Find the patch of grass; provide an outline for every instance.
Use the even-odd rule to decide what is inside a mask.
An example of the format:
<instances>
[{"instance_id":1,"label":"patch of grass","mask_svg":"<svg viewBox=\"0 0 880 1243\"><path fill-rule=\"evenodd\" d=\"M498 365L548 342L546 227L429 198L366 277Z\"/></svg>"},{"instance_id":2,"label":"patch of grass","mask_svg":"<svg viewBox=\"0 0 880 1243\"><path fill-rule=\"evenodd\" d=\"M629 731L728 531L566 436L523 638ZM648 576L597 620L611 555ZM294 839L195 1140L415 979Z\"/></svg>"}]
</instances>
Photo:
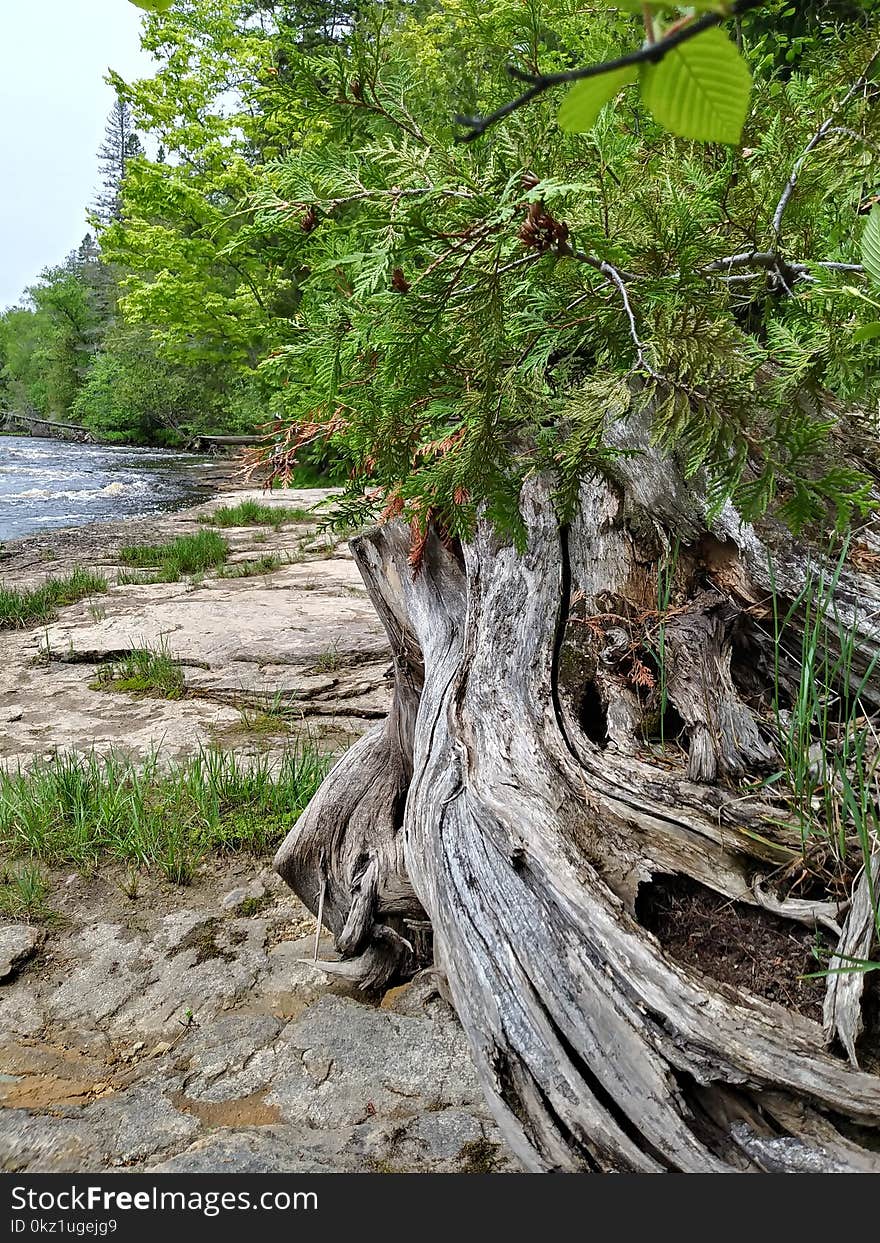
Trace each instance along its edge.
<instances>
[{"instance_id":1,"label":"patch of grass","mask_svg":"<svg viewBox=\"0 0 880 1243\"><path fill-rule=\"evenodd\" d=\"M137 571L122 570L117 573L115 582L117 586L124 586L135 585L139 586L148 585L153 585L160 582L169 581L162 577L161 573L148 573Z\"/></svg>"},{"instance_id":2,"label":"patch of grass","mask_svg":"<svg viewBox=\"0 0 880 1243\"><path fill-rule=\"evenodd\" d=\"M184 761L163 766L156 755L139 764L117 753L106 755L67 753L13 772L0 772L0 851L10 858L21 858L51 866L95 867L102 859L116 859L133 868L157 869L172 883L189 884L201 859L210 851L268 852L280 842L323 780L331 759L308 743L301 743L287 750L279 761L260 756L246 762L229 753L206 748Z\"/></svg>"},{"instance_id":3,"label":"patch of grass","mask_svg":"<svg viewBox=\"0 0 880 1243\"><path fill-rule=\"evenodd\" d=\"M219 573L219 577L227 579L238 579L272 572L280 568L283 563L281 557L276 554L267 554L255 559L249 559L222 567Z\"/></svg>"},{"instance_id":4,"label":"patch of grass","mask_svg":"<svg viewBox=\"0 0 880 1243\"><path fill-rule=\"evenodd\" d=\"M342 666L342 659L338 650L338 642L335 641L322 652L321 652L315 662L314 670L318 673L327 673L336 671Z\"/></svg>"},{"instance_id":5,"label":"patch of grass","mask_svg":"<svg viewBox=\"0 0 880 1243\"><path fill-rule=\"evenodd\" d=\"M239 706L242 728L247 733L253 735L275 735L288 731L291 715L290 696L285 696L284 692L277 690L273 693L267 692L255 702L243 703Z\"/></svg>"},{"instance_id":6,"label":"patch of grass","mask_svg":"<svg viewBox=\"0 0 880 1243\"><path fill-rule=\"evenodd\" d=\"M877 797L880 793L880 740L870 707L862 698L876 673L879 658L875 655L864 674L857 676L853 666L858 644L854 631L837 615L833 596L844 562L844 553L830 577L811 576L782 619L779 615L779 602L774 594L774 710L785 781L789 788L804 842L816 836L825 838L835 858L842 863L853 846L869 846L878 833ZM787 686L780 659L786 651L789 624L795 616L799 617L800 642L791 654L798 677L796 684Z\"/></svg>"},{"instance_id":7,"label":"patch of grass","mask_svg":"<svg viewBox=\"0 0 880 1243\"><path fill-rule=\"evenodd\" d=\"M138 899L140 888L140 875L137 867L133 865L129 865L124 876L123 880L120 884L120 890L129 900L134 901Z\"/></svg>"},{"instance_id":8,"label":"patch of grass","mask_svg":"<svg viewBox=\"0 0 880 1243\"><path fill-rule=\"evenodd\" d=\"M79 567L65 577L50 577L36 588L24 589L0 587L0 629L19 629L32 625L43 624L56 619L59 608L106 591L108 586L106 578L92 571Z\"/></svg>"},{"instance_id":9,"label":"patch of grass","mask_svg":"<svg viewBox=\"0 0 880 1243\"><path fill-rule=\"evenodd\" d=\"M267 894L260 896L253 896L245 898L239 905L237 909L237 914L244 917L254 917L263 912L271 904L272 898Z\"/></svg>"},{"instance_id":10,"label":"patch of grass","mask_svg":"<svg viewBox=\"0 0 880 1243\"><path fill-rule=\"evenodd\" d=\"M15 869L7 867L0 868L0 914L13 919L21 919L36 921L48 919L52 914L46 902L49 889L48 881L37 864L25 862Z\"/></svg>"},{"instance_id":11,"label":"patch of grass","mask_svg":"<svg viewBox=\"0 0 880 1243\"><path fill-rule=\"evenodd\" d=\"M157 649L147 647L135 649L120 660L101 666L91 689L126 692L135 695L149 696L171 700L181 699L185 690L185 678L179 664L164 644Z\"/></svg>"},{"instance_id":12,"label":"patch of grass","mask_svg":"<svg viewBox=\"0 0 880 1243\"><path fill-rule=\"evenodd\" d=\"M120 560L123 565L152 571L148 582L177 582L184 574L197 574L223 566L229 556L229 546L226 540L215 531L201 531L192 535L180 536L166 544L158 545L125 545L120 551Z\"/></svg>"},{"instance_id":13,"label":"patch of grass","mask_svg":"<svg viewBox=\"0 0 880 1243\"><path fill-rule=\"evenodd\" d=\"M773 594L774 680L773 709L782 768L766 782L784 795L799 828L806 870L819 876L828 886L848 888L855 876L865 868L878 939L880 935L880 893L874 892L872 860L880 845L880 723L865 693L877 677L878 657L874 656L863 673L858 673L858 643L854 630L838 614L833 597L849 550L846 544L831 573L812 573L783 616L775 589ZM797 638L789 650L789 626L795 618ZM861 969L870 969L878 964L864 963Z\"/></svg>"},{"instance_id":14,"label":"patch of grass","mask_svg":"<svg viewBox=\"0 0 880 1243\"><path fill-rule=\"evenodd\" d=\"M314 521L316 516L309 510L301 507L271 506L249 499L234 506L222 506L211 514L201 517L199 521L206 524L223 528L253 526L269 526L277 529L288 523Z\"/></svg>"}]
</instances>

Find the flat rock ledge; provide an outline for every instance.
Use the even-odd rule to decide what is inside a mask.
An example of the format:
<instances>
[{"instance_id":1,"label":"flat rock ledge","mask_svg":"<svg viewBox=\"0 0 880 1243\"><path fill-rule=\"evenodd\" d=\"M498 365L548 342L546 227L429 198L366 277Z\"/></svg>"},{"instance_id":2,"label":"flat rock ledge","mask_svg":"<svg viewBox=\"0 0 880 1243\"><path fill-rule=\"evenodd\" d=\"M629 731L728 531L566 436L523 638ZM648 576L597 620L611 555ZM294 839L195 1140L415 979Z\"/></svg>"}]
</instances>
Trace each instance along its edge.
<instances>
[{"instance_id":1,"label":"flat rock ledge","mask_svg":"<svg viewBox=\"0 0 880 1243\"><path fill-rule=\"evenodd\" d=\"M110 875L71 878L60 911L64 930L47 933L37 961L25 959L36 950L40 935L21 925L0 926L0 945L14 949L17 967L0 988L0 1171L56 1172L113 1169L209 1172L500 1172L516 1168L486 1110L461 1028L427 972L373 1005L344 982L329 979L313 962L316 923L267 867L258 877L241 862L210 868L184 896L167 885L149 885L137 900L126 899ZM247 896L263 909L246 917L238 912ZM321 957L333 957L328 938L320 939Z\"/></svg>"},{"instance_id":2,"label":"flat rock ledge","mask_svg":"<svg viewBox=\"0 0 880 1243\"><path fill-rule=\"evenodd\" d=\"M303 734L328 750L346 746L389 710L391 657L387 640L346 545L321 534L322 503L331 495L327 490L309 489L267 494L251 490L226 492L199 506L169 514L54 532L10 542L0 550L0 584L26 588L84 565L106 577L109 590L62 610L58 620L20 632L0 631L0 763L9 768L71 749L122 750L135 757L151 754L158 744L165 758L182 758L204 745L264 752L282 749L292 732ZM280 528L223 528L231 552L224 571L174 583L132 582L119 554L123 545L160 543L203 530L214 509L246 500L301 510L305 516ZM171 701L142 697L93 689L99 669L138 648L165 649L179 664L186 682L183 697ZM260 716L259 738L249 726Z\"/></svg>"}]
</instances>

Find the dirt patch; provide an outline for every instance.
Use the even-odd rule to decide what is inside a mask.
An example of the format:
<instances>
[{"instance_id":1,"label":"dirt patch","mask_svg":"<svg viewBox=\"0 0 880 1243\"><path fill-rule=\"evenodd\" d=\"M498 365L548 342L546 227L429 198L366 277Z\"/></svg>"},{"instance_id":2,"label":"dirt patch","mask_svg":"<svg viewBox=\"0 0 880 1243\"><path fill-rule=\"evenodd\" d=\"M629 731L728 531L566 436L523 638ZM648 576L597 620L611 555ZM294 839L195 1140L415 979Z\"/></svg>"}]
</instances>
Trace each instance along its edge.
<instances>
[{"instance_id":1,"label":"dirt patch","mask_svg":"<svg viewBox=\"0 0 880 1243\"><path fill-rule=\"evenodd\" d=\"M656 936L669 956L682 964L696 968L719 981L774 1001L811 1019L821 1021L826 981L802 977L821 968L827 956L817 959L813 950L829 951L833 948L821 931L815 931L743 903L732 901L687 878L657 874L651 883L640 886L636 907L638 921Z\"/></svg>"},{"instance_id":2,"label":"dirt patch","mask_svg":"<svg viewBox=\"0 0 880 1243\"><path fill-rule=\"evenodd\" d=\"M26 1044L13 1042L0 1046L0 1069L5 1079L0 1081L0 1106L41 1111L67 1106L79 1106L96 1097L110 1094L132 1077L131 1072L109 1067L105 1062L86 1056L73 1049L66 1049L47 1044Z\"/></svg>"},{"instance_id":3,"label":"dirt patch","mask_svg":"<svg viewBox=\"0 0 880 1243\"><path fill-rule=\"evenodd\" d=\"M196 949L195 963L199 964L214 959L221 959L232 963L235 959L235 955L232 951L217 944L216 937L222 926L221 922L218 918L212 917L201 922L182 938L169 952L168 957L174 957L187 950Z\"/></svg>"},{"instance_id":4,"label":"dirt patch","mask_svg":"<svg viewBox=\"0 0 880 1243\"><path fill-rule=\"evenodd\" d=\"M52 1109L56 1107L81 1105L85 1102L94 1098L99 1089L93 1080L63 1079L53 1075L29 1076L19 1083L0 1085L0 1103L3 1107L36 1110Z\"/></svg>"},{"instance_id":5,"label":"dirt patch","mask_svg":"<svg viewBox=\"0 0 880 1243\"><path fill-rule=\"evenodd\" d=\"M174 1108L198 1118L206 1127L254 1127L271 1125L284 1121L278 1106L266 1102L265 1098L269 1089L265 1088L248 1096L226 1101L214 1102L190 1099L182 1092L171 1098Z\"/></svg>"}]
</instances>

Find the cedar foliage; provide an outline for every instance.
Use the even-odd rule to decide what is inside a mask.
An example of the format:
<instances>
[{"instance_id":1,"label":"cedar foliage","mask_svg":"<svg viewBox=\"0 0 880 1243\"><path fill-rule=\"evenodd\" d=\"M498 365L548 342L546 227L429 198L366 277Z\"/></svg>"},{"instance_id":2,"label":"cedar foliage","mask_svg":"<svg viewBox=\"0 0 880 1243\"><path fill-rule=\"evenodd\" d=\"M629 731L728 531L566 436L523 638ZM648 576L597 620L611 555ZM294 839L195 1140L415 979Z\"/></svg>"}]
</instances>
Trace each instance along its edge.
<instances>
[{"instance_id":1,"label":"cedar foliage","mask_svg":"<svg viewBox=\"0 0 880 1243\"><path fill-rule=\"evenodd\" d=\"M276 162L251 200L254 232L284 234L300 276L294 331L263 366L284 395L284 418L311 440L318 424L350 470L346 516L368 512L376 495L420 521L431 511L449 533L464 533L481 505L505 525L515 524L518 487L527 472L550 465L559 477L563 502L603 457L602 434L610 415L647 408L656 439L684 462L689 476L706 471L716 507L732 496L747 519L774 507L794 529L829 519L841 527L870 506L872 464L841 450L841 440L870 442L876 426L878 344L852 337L876 312L864 276L816 265L859 262L859 240L875 185L880 124L873 79L849 102L835 130L807 157L774 246L772 216L797 157L877 52L880 28L872 6L844 22L814 16L792 62L766 33L768 18L743 19L743 44L757 80L742 150L686 142L662 131L626 91L605 110L590 134L565 136L554 125L558 99L544 99L466 147L457 143L453 112L487 111L511 94L504 59L529 67L591 63L634 45L639 21L619 13L578 15L566 4L530 5L526 31L520 5L459 5L364 15L345 50L300 57L290 65L290 87L308 111L308 141ZM778 250L779 264L709 269L726 255Z\"/></svg>"},{"instance_id":2,"label":"cedar foliage","mask_svg":"<svg viewBox=\"0 0 880 1243\"><path fill-rule=\"evenodd\" d=\"M382 4L312 12L275 0L193 0L147 19L145 42L161 62L154 81L118 87L144 130L161 143L162 161L139 160L124 189L122 215L101 238L106 254L127 270L122 314L151 326L174 362L206 362L226 377L259 374L275 479L304 457L331 462L349 481L339 512L351 524L380 512L404 513L422 529L430 513L450 535L466 533L481 506L505 528L516 529L518 488L528 472L550 466L557 475L562 516L584 474L614 457L602 442L609 418L647 409L656 440L706 481L715 508L732 497L747 519L773 508L791 527L848 525L871 507L878 400L877 292L863 273L823 265L858 265L864 222L876 191L880 125L875 71L846 99L880 46L880 6L873 0L792 6L773 0L732 22L755 80L741 147L684 141L658 127L630 87L604 108L589 133L565 134L556 125L562 92L548 93L466 146L454 117L490 112L516 93L506 66L534 74L594 63L638 47L644 34L633 4L584 11L568 0ZM772 217L794 169L799 173L777 237ZM835 121L798 167L801 154L830 116ZM760 259L727 267L720 260L746 252Z\"/></svg>"}]
</instances>

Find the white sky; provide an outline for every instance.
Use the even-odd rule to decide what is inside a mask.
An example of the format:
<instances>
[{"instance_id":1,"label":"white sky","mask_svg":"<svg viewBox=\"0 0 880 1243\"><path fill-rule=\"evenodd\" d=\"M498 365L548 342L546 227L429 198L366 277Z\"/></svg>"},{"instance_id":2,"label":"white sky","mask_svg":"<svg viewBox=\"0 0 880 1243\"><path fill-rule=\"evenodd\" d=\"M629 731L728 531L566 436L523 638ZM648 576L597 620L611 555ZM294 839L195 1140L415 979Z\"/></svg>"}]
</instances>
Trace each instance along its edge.
<instances>
[{"instance_id":1,"label":"white sky","mask_svg":"<svg viewBox=\"0 0 880 1243\"><path fill-rule=\"evenodd\" d=\"M115 96L103 79L109 67L128 80L151 75L153 61L139 49L139 31L142 12L126 0L0 0L0 310L14 303L44 267L60 262L86 233L85 211L94 200L98 177L96 154L102 141L106 118Z\"/></svg>"}]
</instances>

